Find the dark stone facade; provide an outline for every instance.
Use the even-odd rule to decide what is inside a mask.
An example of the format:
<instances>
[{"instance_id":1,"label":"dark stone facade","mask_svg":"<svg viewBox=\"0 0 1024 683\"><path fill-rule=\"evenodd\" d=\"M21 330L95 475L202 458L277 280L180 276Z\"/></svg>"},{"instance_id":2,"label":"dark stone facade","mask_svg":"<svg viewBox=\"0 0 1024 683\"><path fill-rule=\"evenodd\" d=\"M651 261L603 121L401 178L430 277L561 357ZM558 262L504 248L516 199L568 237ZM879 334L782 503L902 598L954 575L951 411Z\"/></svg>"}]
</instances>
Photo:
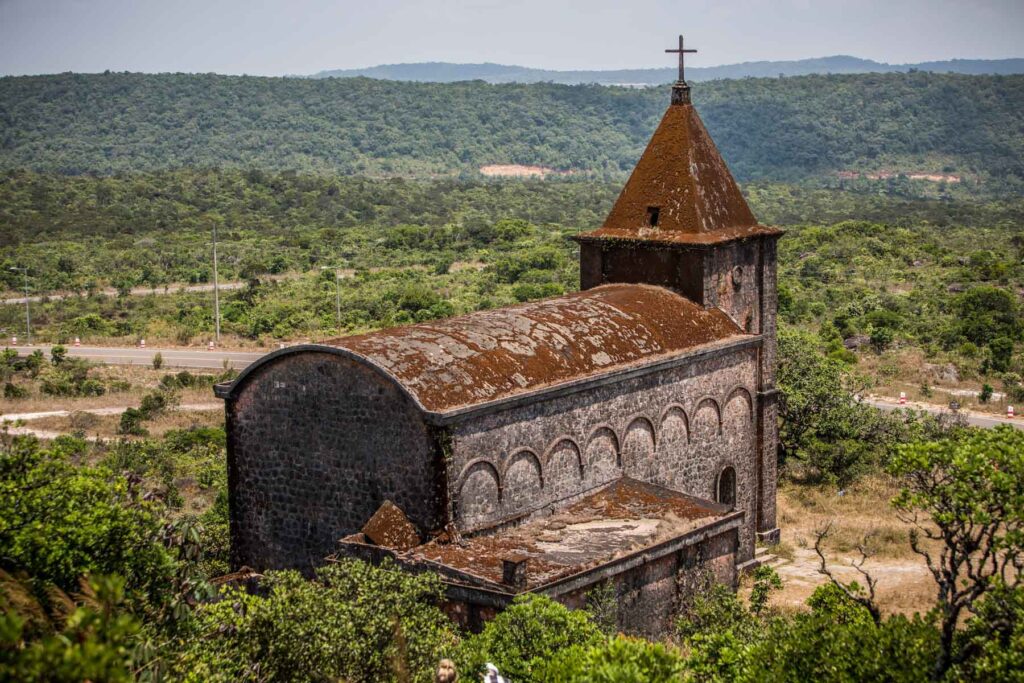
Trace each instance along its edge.
<instances>
[{"instance_id":1,"label":"dark stone facade","mask_svg":"<svg viewBox=\"0 0 1024 683\"><path fill-rule=\"evenodd\" d=\"M342 356L326 353L299 353L262 367L259 372L249 376L227 403L228 450L232 551L232 564L260 570L291 567L309 568L336 550L338 538L359 530L387 499L397 504L420 530L442 527L445 514L442 458L435 439L412 402L388 379L371 369Z\"/></svg>"},{"instance_id":2,"label":"dark stone facade","mask_svg":"<svg viewBox=\"0 0 1024 683\"><path fill-rule=\"evenodd\" d=\"M719 498L718 481L727 467L735 471L735 508L746 513L735 552L740 563L752 558L755 537L775 539L776 436L775 357L775 238L737 241L716 247L636 247L583 245L584 259L632 264L646 252L675 255L677 264L696 264L696 275L686 269L670 271L685 279L700 276L700 302L721 309L755 337L686 355L672 365L594 381L583 381L557 392L539 392L535 398L464 413L436 425L388 375L352 356L322 351L288 353L256 369L231 388L228 409L233 561L260 569L291 566L308 567L333 550L336 539L358 530L386 499L397 503L423 534L437 533L451 523L467 534L541 514L624 475L711 500ZM597 273L620 272L601 265Z\"/></svg>"},{"instance_id":3,"label":"dark stone facade","mask_svg":"<svg viewBox=\"0 0 1024 683\"><path fill-rule=\"evenodd\" d=\"M624 633L656 639L672 631L673 621L683 607L698 593L713 582L735 587L737 583L737 532L733 529L700 539L678 550L618 573L609 572L607 578L595 577L595 583L564 594L547 590L553 598L571 608L584 609L592 593L605 585L609 585L616 602L616 629Z\"/></svg>"}]
</instances>

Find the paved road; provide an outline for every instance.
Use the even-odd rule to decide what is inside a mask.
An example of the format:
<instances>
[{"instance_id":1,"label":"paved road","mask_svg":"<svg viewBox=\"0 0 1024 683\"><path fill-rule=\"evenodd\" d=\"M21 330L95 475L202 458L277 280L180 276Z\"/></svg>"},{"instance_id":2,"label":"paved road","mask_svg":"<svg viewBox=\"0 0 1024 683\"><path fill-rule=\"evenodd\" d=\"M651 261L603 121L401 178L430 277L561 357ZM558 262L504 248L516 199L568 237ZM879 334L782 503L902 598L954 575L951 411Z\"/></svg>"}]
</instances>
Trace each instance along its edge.
<instances>
[{"instance_id":1,"label":"paved road","mask_svg":"<svg viewBox=\"0 0 1024 683\"><path fill-rule=\"evenodd\" d=\"M928 404L914 403L900 406L898 400L873 397L863 398L866 404L887 411L902 409L924 410L932 414L940 414L948 411L947 407ZM1024 431L1024 417L1019 417L1012 419L970 411L961 411L970 425L987 428L991 428L1001 424L1008 424Z\"/></svg>"},{"instance_id":2,"label":"paved road","mask_svg":"<svg viewBox=\"0 0 1024 683\"><path fill-rule=\"evenodd\" d=\"M68 355L109 364L150 366L156 353L160 352L165 367L212 369L222 369L226 360L233 369L242 369L268 352L245 352L197 349L176 349L119 347L79 347L67 346ZM21 355L27 355L40 348L48 358L50 351L50 345L37 345L12 347Z\"/></svg>"},{"instance_id":3,"label":"paved road","mask_svg":"<svg viewBox=\"0 0 1024 683\"><path fill-rule=\"evenodd\" d=\"M67 347L69 355L103 363L127 365L151 365L153 357L157 352L161 353L165 367L209 369L222 369L226 360L233 369L241 369L270 352L245 352L197 349L173 349L118 347L84 347ZM908 408L939 414L949 410L944 406L916 403L901 406L897 400L880 397L864 397L864 403L886 411ZM988 428L1001 424L1009 424L1024 431L1024 416L1012 419L969 411L962 411L970 425ZM48 357L50 347L45 345L31 347L21 346L14 347L22 356L41 348Z\"/></svg>"}]
</instances>

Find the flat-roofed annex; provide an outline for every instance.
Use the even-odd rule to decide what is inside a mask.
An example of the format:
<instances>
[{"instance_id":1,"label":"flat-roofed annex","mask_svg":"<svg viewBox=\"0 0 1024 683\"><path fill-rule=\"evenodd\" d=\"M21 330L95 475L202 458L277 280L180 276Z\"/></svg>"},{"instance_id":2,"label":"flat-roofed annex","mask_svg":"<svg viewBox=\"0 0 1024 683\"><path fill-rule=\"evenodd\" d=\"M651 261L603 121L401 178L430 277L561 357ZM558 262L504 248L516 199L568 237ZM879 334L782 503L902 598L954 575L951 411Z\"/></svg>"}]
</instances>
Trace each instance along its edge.
<instances>
[{"instance_id":1,"label":"flat-roofed annex","mask_svg":"<svg viewBox=\"0 0 1024 683\"><path fill-rule=\"evenodd\" d=\"M502 560L511 557L526 559L529 563L524 589L534 590L640 552L644 552L724 521L737 525L742 514L722 505L648 483L623 477L548 516L530 520L520 525L462 539L457 543L434 540L397 554L398 559L413 565L425 563L437 570L447 579L503 590ZM357 539L343 539L343 544Z\"/></svg>"}]
</instances>

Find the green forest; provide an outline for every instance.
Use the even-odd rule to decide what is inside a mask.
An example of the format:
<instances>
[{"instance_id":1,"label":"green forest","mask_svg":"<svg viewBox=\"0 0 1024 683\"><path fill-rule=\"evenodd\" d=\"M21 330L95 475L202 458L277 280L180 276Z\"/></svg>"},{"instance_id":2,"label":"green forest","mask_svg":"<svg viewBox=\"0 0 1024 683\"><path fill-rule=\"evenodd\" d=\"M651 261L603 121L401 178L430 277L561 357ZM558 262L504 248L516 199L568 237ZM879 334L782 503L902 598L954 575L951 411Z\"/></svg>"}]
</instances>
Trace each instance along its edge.
<instances>
[{"instance_id":1,"label":"green forest","mask_svg":"<svg viewBox=\"0 0 1024 683\"><path fill-rule=\"evenodd\" d=\"M406 177L476 173L479 166L497 163L536 165L618 179L630 170L667 104L666 88L635 89L595 86L489 84L477 81L448 84L387 82L367 79L305 79L207 75L106 73L1 78L0 83L0 167L72 174L137 172L190 167L227 167ZM827 176L843 170L947 173L963 176L963 182L1020 191L1024 171L1024 76L967 76L951 74L912 73L816 76L712 81L694 87L694 101L733 172L742 180L763 179L786 180Z\"/></svg>"},{"instance_id":2,"label":"green forest","mask_svg":"<svg viewBox=\"0 0 1024 683\"><path fill-rule=\"evenodd\" d=\"M206 343L214 329L210 292L178 293L179 286L212 282L212 229L218 230L220 279L245 285L222 294L222 331L242 343L266 345L297 339L314 339L459 314L572 291L578 286L577 248L570 236L598 227L619 188L614 182L573 180L504 181L371 179L286 172L185 170L114 176L65 176L12 170L0 177L0 210L7 250L0 262L0 282L12 296L25 285L20 267L27 266L31 294L66 292L74 295L34 305L34 331L39 339L66 343L77 337L87 343ZM1004 373L1024 373L1019 347L1024 321L1016 292L1024 287L1024 243L1019 226L1024 218L1024 199L937 198L882 181L844 190L762 182L744 186L751 206L764 222L787 228L780 251L780 309L785 320L820 335L832 352L852 363L857 357L843 348L844 340L874 336L874 350L918 348L933 362L953 362L964 378L979 378L1001 387ZM0 312L0 326L8 335L23 329L24 309L5 305ZM966 301L980 307L975 327L965 329ZM165 291L161 295L127 296L134 286Z\"/></svg>"},{"instance_id":3,"label":"green forest","mask_svg":"<svg viewBox=\"0 0 1024 683\"><path fill-rule=\"evenodd\" d=\"M779 385L780 557L815 552L792 532L801 518L827 510L870 508L871 534L859 537L839 518L818 537L835 565L862 552L926 565L920 603L892 605L865 573L857 581L827 580L794 605L776 602L785 585L768 565L744 579L741 591L709 585L680 609L674 627L659 643L618 635L613 597L596 590L579 611L538 596L522 597L476 634L457 629L443 612L440 578L344 559L305 577L292 571L229 572L228 474L223 413L188 413L183 403L210 399L211 385L234 376L166 368L93 366L59 344L200 346L214 335L212 292L179 289L212 282L212 233L217 232L220 281L238 285L220 294L224 346L256 349L429 320L565 293L578 288L578 250L571 236L599 227L667 103L666 89L427 83L108 73L0 78L0 293L19 297L27 278L35 340L59 345L27 356L0 351L3 412L67 408L58 438L14 434L20 424L0 424L0 680L439 682L439 665L472 682L491 661L514 683L628 683L766 681L1024 681L1024 430L968 428L958 416L881 412L861 400L863 392L913 384L915 395L939 403L934 372L953 376L979 411L1024 400L1024 78L911 73L713 81L695 86L695 102L760 221L786 229L779 246ZM578 173L541 180L494 180L476 172L487 163L539 164ZM0 304L0 337L23 333L25 305ZM958 175L961 183L910 179L910 171ZM850 171L900 171L891 177L851 177Z\"/></svg>"}]
</instances>

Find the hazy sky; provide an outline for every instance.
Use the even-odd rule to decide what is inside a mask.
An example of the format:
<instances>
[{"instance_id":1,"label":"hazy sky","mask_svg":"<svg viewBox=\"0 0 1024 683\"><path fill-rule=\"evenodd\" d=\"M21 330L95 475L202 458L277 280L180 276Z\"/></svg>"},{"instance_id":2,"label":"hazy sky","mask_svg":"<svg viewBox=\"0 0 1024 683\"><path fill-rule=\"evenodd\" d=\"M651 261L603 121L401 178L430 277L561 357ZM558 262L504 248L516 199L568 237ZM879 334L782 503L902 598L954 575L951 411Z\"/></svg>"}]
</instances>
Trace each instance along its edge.
<instances>
[{"instance_id":1,"label":"hazy sky","mask_svg":"<svg viewBox=\"0 0 1024 683\"><path fill-rule=\"evenodd\" d=\"M559 69L579 68L600 69L673 65L672 58L662 53L680 31L700 53L687 62L701 67L749 60L786 59L847 54L895 63L954 58L1024 57L1024 0L271 0L0 0L0 74L30 74L75 71L211 72L273 75L310 73L325 69L420 61L493 62Z\"/></svg>"}]
</instances>

